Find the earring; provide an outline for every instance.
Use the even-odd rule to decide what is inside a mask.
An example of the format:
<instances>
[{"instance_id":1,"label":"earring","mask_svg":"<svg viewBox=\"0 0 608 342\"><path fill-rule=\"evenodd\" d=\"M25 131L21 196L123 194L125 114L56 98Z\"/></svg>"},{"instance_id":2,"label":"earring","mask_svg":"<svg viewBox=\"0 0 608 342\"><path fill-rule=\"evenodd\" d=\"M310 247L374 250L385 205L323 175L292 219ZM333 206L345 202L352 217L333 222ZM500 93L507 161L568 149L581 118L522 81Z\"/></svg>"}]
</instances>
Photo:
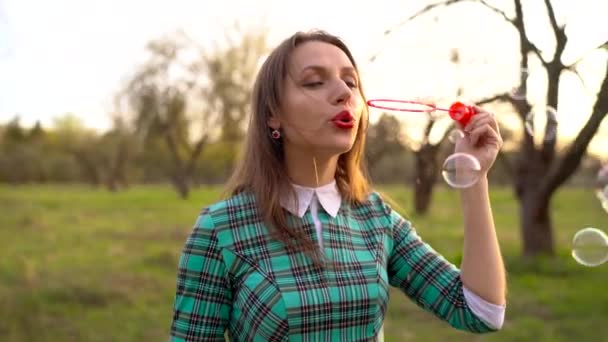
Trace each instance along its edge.
<instances>
[{"instance_id":1,"label":"earring","mask_svg":"<svg viewBox=\"0 0 608 342\"><path fill-rule=\"evenodd\" d=\"M274 129L271 134L272 138L276 140L278 140L281 136L280 132L276 129Z\"/></svg>"}]
</instances>

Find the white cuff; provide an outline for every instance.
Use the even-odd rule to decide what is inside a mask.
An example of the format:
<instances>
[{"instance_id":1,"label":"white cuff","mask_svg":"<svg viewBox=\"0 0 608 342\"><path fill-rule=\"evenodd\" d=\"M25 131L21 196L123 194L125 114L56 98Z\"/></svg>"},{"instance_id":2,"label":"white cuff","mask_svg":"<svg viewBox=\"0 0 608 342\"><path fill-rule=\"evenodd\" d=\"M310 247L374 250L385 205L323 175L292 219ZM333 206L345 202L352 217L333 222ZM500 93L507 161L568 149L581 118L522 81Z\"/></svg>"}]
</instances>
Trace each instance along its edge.
<instances>
[{"instance_id":1,"label":"white cuff","mask_svg":"<svg viewBox=\"0 0 608 342\"><path fill-rule=\"evenodd\" d=\"M495 329L501 329L504 322L504 320L506 305L498 305L488 302L463 286L463 290L466 302L469 307L477 317L484 321L488 325Z\"/></svg>"}]
</instances>

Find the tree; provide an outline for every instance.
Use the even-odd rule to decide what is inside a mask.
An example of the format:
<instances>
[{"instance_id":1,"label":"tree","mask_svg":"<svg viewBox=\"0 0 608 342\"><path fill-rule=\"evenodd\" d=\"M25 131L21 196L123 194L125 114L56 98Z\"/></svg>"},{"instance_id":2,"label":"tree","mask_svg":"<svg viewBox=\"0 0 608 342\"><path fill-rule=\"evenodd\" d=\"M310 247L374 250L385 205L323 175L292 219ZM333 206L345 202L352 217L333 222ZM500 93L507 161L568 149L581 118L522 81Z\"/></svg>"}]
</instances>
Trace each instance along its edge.
<instances>
[{"instance_id":1,"label":"tree","mask_svg":"<svg viewBox=\"0 0 608 342\"><path fill-rule=\"evenodd\" d=\"M421 216L427 213L431 203L433 191L440 174L440 162L446 141L450 134L455 128L455 124L449 124L445 125L442 121L448 117L438 115L433 111L423 112L425 121L422 137L418 138L409 137L409 144L414 156L414 174L410 177L413 190L414 211ZM460 60L458 49L451 49L450 62L459 68ZM417 101L434 105L438 105L437 99L431 98L418 98ZM482 105L496 101L497 97L492 97L475 101L477 105ZM463 92L463 84L458 84L454 91L454 95L458 98L462 96ZM440 137L433 139L432 137Z\"/></svg>"},{"instance_id":2,"label":"tree","mask_svg":"<svg viewBox=\"0 0 608 342\"><path fill-rule=\"evenodd\" d=\"M225 165L223 173L228 174L234 165L245 129L246 120L251 109L250 105L254 80L256 73L264 55L268 52L267 37L267 30L254 31L244 34L242 29L236 24L233 30L226 30L225 35L224 49L218 44L215 49L220 53L210 54L204 56L209 82L209 86L203 90L203 98L210 111L218 114L220 122L220 140L227 153L222 159L229 161Z\"/></svg>"},{"instance_id":3,"label":"tree","mask_svg":"<svg viewBox=\"0 0 608 342\"><path fill-rule=\"evenodd\" d=\"M33 142L39 142L44 140L45 138L46 133L41 124L39 120L37 120L35 124L30 130L28 134L28 140L29 140Z\"/></svg>"},{"instance_id":4,"label":"tree","mask_svg":"<svg viewBox=\"0 0 608 342\"><path fill-rule=\"evenodd\" d=\"M394 182L403 176L403 173L407 173L409 164L404 157L407 151L405 144L402 123L394 116L387 113L383 113L375 124L370 124L367 131L367 138L365 146L365 156L371 177L374 181L383 182Z\"/></svg>"},{"instance_id":5,"label":"tree","mask_svg":"<svg viewBox=\"0 0 608 342\"><path fill-rule=\"evenodd\" d=\"M75 161L78 165L85 181L94 186L99 186L102 182L102 176L99 162L101 151L97 147L97 135L94 131L87 129L81 119L77 116L71 113L67 113L63 115L55 118L53 123L54 143L57 150L68 154L58 159L58 165L66 165ZM63 180L68 182L74 180L65 169L62 176ZM54 174L60 174L57 166ZM69 157L73 158L72 162Z\"/></svg>"},{"instance_id":6,"label":"tree","mask_svg":"<svg viewBox=\"0 0 608 342\"><path fill-rule=\"evenodd\" d=\"M432 195L439 173L439 161L441 148L449 133L456 126L450 125L446 128L440 129L436 124L441 119L432 113L426 113L426 121L421 140L410 145L417 145L417 147L412 147L415 159L414 166L414 174L411 180L414 190L413 195L414 199L414 209L417 214L422 215L426 214L432 200ZM436 141L431 140L431 133L435 131L439 131L440 138Z\"/></svg>"},{"instance_id":7,"label":"tree","mask_svg":"<svg viewBox=\"0 0 608 342\"><path fill-rule=\"evenodd\" d=\"M204 56L210 86L203 90L203 96L207 104L213 111L221 113L221 140L225 142L239 142L244 134L244 124L250 109L253 82L262 58L268 51L267 38L267 32L262 30L244 35L237 24L233 30L226 31L225 38L225 48L216 45L216 50L221 52Z\"/></svg>"},{"instance_id":8,"label":"tree","mask_svg":"<svg viewBox=\"0 0 608 342\"><path fill-rule=\"evenodd\" d=\"M103 153L102 161L99 167L103 169L103 182L108 190L114 192L128 187L132 178L129 172L133 167L138 150L137 142L134 134L128 126L123 116L117 115L112 116L113 126L111 130L102 135L99 139L99 148Z\"/></svg>"},{"instance_id":9,"label":"tree","mask_svg":"<svg viewBox=\"0 0 608 342\"><path fill-rule=\"evenodd\" d=\"M549 208L551 199L556 190L567 181L578 168L588 146L608 112L608 63L602 73L603 79L599 88L597 97L587 121L574 140L559 155L556 146L557 138L555 134L557 122L549 119L544 128L543 141L540 145L535 144L534 137L528 134L523 134L514 170L513 186L520 205L520 217L524 256L554 253L554 244L552 222ZM555 47L552 52L542 50L530 39L524 19L524 13L521 0L513 0L514 14L510 15L505 11L494 6L484 0L448 0L426 6L406 19L403 24L435 9L466 2L479 4L501 18L516 31L519 42L520 69L528 70L530 58L535 58L540 62L548 80L545 94L547 106L558 108L560 88L560 79L565 72L572 72L578 75L576 67L586 55L570 64L564 64L564 52L569 42L565 24L558 23L552 2L548 0L544 0L544 5L555 41ZM527 87L527 73L522 73L518 86L521 97L513 97L506 93L493 96L497 100L510 102L516 110L521 121L521 128L525 131L526 117L532 108ZM608 39L597 47L599 49L608 49Z\"/></svg>"},{"instance_id":10,"label":"tree","mask_svg":"<svg viewBox=\"0 0 608 342\"><path fill-rule=\"evenodd\" d=\"M257 64L265 47L265 33L250 31L240 35L240 41L228 40L228 47L207 53L181 31L150 42L147 47L151 57L130 79L124 91L119 96L125 96L127 104L135 113L132 123L143 145L162 139L170 153L171 162L168 166L168 173L172 183L182 198L187 198L191 187L196 164L205 146L212 140L215 133L220 126L223 135L233 138L238 138L234 126L243 121L248 107L249 94Z\"/></svg>"},{"instance_id":11,"label":"tree","mask_svg":"<svg viewBox=\"0 0 608 342\"><path fill-rule=\"evenodd\" d=\"M392 115L385 113L383 113L376 123L370 125L367 132L366 153L365 152L366 162L370 165L376 165L384 156L403 151L405 146L403 140L402 124L397 118Z\"/></svg>"},{"instance_id":12,"label":"tree","mask_svg":"<svg viewBox=\"0 0 608 342\"><path fill-rule=\"evenodd\" d=\"M24 129L21 125L19 116L15 116L4 128L3 137L3 142L8 145L11 144L19 144L25 142L27 138L27 135Z\"/></svg>"}]
</instances>

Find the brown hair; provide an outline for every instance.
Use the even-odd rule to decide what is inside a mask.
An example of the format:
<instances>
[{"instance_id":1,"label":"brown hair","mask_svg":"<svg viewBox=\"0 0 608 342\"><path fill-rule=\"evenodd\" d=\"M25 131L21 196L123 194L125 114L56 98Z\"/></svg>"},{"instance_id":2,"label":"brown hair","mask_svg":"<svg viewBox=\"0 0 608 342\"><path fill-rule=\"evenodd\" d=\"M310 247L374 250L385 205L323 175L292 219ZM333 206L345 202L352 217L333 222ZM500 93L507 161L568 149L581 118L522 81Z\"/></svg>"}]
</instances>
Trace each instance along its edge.
<instances>
[{"instance_id":1,"label":"brown hair","mask_svg":"<svg viewBox=\"0 0 608 342\"><path fill-rule=\"evenodd\" d=\"M252 112L241 158L227 186L226 193L232 195L245 191L254 195L261 214L275 236L290 248L303 251L312 256L315 261L319 260L318 247L303 231L289 227L286 214L280 203L281 195L296 196L286 171L282 143L273 140L268 122L271 116L280 115L279 110L291 55L298 45L311 41L325 42L340 48L347 56L355 69L358 70L353 56L343 41L339 38L323 31L316 30L307 33L298 32L285 40L270 54L261 67L254 85L252 97ZM343 199L351 204L364 202L369 193L370 187L363 159L366 132L369 118L366 105L364 107L353 148L339 157L335 177L337 186ZM362 88L359 88L361 95L365 101Z\"/></svg>"}]
</instances>

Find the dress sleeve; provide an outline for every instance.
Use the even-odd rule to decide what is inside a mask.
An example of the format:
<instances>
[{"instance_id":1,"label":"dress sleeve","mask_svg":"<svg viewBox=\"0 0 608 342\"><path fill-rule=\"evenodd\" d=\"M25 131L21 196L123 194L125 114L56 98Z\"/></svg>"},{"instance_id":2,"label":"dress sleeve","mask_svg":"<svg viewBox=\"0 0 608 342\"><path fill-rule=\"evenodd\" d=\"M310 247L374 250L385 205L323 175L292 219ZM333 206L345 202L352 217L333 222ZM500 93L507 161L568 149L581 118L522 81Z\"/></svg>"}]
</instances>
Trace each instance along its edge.
<instances>
[{"instance_id":1,"label":"dress sleeve","mask_svg":"<svg viewBox=\"0 0 608 342\"><path fill-rule=\"evenodd\" d=\"M493 332L497 330L478 317L467 304L460 275L460 270L444 258L418 236L414 228L398 213L385 204L385 210L390 220L393 242L388 261L388 275L390 284L402 291L419 306L435 315L457 329L477 333Z\"/></svg>"},{"instance_id":2,"label":"dress sleeve","mask_svg":"<svg viewBox=\"0 0 608 342\"><path fill-rule=\"evenodd\" d=\"M231 293L226 269L217 238L212 218L205 210L198 218L194 227L187 239L179 260L176 290L171 328L171 341L225 341L224 334L227 326L231 308Z\"/></svg>"}]
</instances>

